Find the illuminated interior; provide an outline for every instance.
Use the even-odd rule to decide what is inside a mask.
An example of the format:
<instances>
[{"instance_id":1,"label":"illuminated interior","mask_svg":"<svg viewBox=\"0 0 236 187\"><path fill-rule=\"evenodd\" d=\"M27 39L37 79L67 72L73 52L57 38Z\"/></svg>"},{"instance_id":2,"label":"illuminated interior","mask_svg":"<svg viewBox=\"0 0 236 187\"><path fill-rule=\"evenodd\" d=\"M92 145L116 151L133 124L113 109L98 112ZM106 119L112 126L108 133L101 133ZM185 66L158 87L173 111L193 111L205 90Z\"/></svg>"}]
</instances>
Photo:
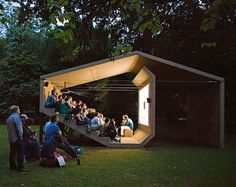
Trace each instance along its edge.
<instances>
[{"instance_id":1,"label":"illuminated interior","mask_svg":"<svg viewBox=\"0 0 236 187\"><path fill-rule=\"evenodd\" d=\"M155 76L143 65L143 61L140 60L140 56L136 55L132 55L125 58L119 58L114 61L98 61L93 63L80 66L41 76L40 97L40 112L49 115L53 114L53 109L45 108L44 105L46 99L52 89L55 89L59 91L66 88L84 84L92 82L106 78L127 73L135 73L136 75L132 82L139 90L139 107L136 109L139 111L138 124L135 124L137 128L133 131L131 136L126 135L120 139L120 144L114 144L104 138L98 137L97 134L92 133L88 134L85 128L77 126L74 121L67 124L70 128L77 130L82 134L89 137L102 144L111 147L122 147L136 145L141 146L147 143L155 134L155 119L154 121L155 108L153 107L155 103ZM59 120L63 122L63 118Z\"/></svg>"},{"instance_id":2,"label":"illuminated interior","mask_svg":"<svg viewBox=\"0 0 236 187\"><path fill-rule=\"evenodd\" d=\"M148 126L149 124L149 98L150 98L149 94L149 90L150 84L147 84L147 85L140 89L139 92L139 124L146 125Z\"/></svg>"}]
</instances>

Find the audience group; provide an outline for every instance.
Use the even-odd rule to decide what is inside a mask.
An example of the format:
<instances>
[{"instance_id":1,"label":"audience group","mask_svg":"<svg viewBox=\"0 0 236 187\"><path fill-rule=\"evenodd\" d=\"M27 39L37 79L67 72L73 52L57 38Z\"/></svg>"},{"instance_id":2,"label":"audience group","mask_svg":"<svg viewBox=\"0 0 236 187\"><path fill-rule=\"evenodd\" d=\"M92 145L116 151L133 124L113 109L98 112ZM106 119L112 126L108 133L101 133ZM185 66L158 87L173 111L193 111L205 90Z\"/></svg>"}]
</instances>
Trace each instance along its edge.
<instances>
[{"instance_id":1,"label":"audience group","mask_svg":"<svg viewBox=\"0 0 236 187\"><path fill-rule=\"evenodd\" d=\"M133 131L134 129L134 125L132 119L129 118L128 115L123 115L122 118L122 122L120 126L119 127L117 126L114 118L110 119L111 118L106 117L101 113L97 112L96 109L92 108L88 108L87 105L80 100L77 102L73 100L72 96L67 96L63 98L61 95L57 96L57 94L55 90L51 90L51 95L49 95L45 104L46 109L47 108L55 108L55 112L59 114L65 114L65 120L76 120L77 125L83 125L87 126L88 130L88 132L93 131L99 131L98 136L105 136L110 137L112 143L117 143L115 137L117 136L117 132L120 132L120 136L124 136L124 133L125 129L129 129Z\"/></svg>"},{"instance_id":2,"label":"audience group","mask_svg":"<svg viewBox=\"0 0 236 187\"><path fill-rule=\"evenodd\" d=\"M77 160L79 159L80 154L69 142L67 138L63 136L58 124L59 120L58 114L65 114L65 120L75 120L77 125L84 126L87 128L88 132L95 131L99 131L98 136L110 137L112 143L118 143L116 140L117 132L120 132L119 136L124 136L125 129L129 129L134 130L134 125L132 120L126 115L122 115L122 122L119 131L114 118L111 119L98 112L93 108L88 108L86 104L81 101L76 102L71 96L64 97L58 96L55 90L52 90L46 101L45 106L47 108L55 108L55 114L48 118L45 124L44 130L45 136L45 141L41 146L37 140L37 136L35 131L31 129L31 125L35 122L25 114L20 114L20 109L18 106L14 105L10 107L11 113L6 122L7 122L8 139L10 146L9 163L10 161L10 169L25 172L29 171L24 166L25 161L30 160L40 160L40 166L61 166L61 159L66 162L67 157L56 152L57 147L63 150L73 158Z\"/></svg>"},{"instance_id":3,"label":"audience group","mask_svg":"<svg viewBox=\"0 0 236 187\"><path fill-rule=\"evenodd\" d=\"M78 159L81 153L74 149L72 145L69 142L66 137L62 136L62 133L60 129L57 124L59 120L57 115L51 116L50 120L46 123L45 134L45 142L40 145L37 140L37 136L36 131L32 130L31 126L34 122L33 118L29 118L26 114L20 114L20 109L17 105L10 106L11 114L7 119L7 125L8 139L10 146L9 160L10 164L10 170L15 170L23 172L28 172L28 169L24 168L24 163L29 160L39 160L41 166L59 166L58 157L63 157L64 161L67 160L67 157L61 155L56 152L56 147L60 148L70 155L73 158Z\"/></svg>"}]
</instances>

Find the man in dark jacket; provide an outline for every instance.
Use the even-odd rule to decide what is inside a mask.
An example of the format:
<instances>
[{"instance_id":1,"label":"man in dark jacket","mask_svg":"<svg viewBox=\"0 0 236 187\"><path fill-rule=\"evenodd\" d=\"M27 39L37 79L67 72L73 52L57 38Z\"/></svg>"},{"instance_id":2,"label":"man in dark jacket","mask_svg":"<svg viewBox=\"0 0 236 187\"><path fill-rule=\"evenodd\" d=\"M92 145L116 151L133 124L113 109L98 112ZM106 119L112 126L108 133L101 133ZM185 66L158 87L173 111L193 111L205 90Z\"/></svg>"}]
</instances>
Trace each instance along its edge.
<instances>
[{"instance_id":1,"label":"man in dark jacket","mask_svg":"<svg viewBox=\"0 0 236 187\"><path fill-rule=\"evenodd\" d=\"M106 118L105 121L105 129L103 135L111 138L111 140L115 141L115 138L117 134L116 129L115 123L116 124L114 119L111 120L111 122L109 118Z\"/></svg>"}]
</instances>

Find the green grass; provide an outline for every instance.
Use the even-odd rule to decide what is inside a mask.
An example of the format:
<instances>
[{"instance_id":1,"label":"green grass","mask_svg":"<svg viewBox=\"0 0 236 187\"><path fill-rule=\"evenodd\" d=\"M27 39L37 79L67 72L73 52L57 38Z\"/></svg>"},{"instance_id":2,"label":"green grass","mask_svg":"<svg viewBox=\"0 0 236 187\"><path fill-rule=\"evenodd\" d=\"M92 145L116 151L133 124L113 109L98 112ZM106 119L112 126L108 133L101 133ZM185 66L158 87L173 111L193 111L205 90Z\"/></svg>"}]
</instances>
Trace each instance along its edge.
<instances>
[{"instance_id":1,"label":"green grass","mask_svg":"<svg viewBox=\"0 0 236 187\"><path fill-rule=\"evenodd\" d=\"M173 187L178 186L183 187L208 186L206 187L215 186L224 187L236 186L236 148L235 143L228 144L225 149L215 149L199 147L183 146L166 146L152 148L130 149L119 149L99 148L85 147L85 153L81 159L81 165L77 165L75 160L70 158L67 162L66 166L62 168L44 168L40 167L38 162L27 162L26 166L31 172L23 174L19 172L9 170L8 156L9 146L7 140L6 127L0 124L0 163L1 167L0 174L0 186L30 186L28 187L37 186L41 187L66 186L70 187L77 186L81 186L98 187L102 186L113 187L131 186L140 187Z\"/></svg>"}]
</instances>

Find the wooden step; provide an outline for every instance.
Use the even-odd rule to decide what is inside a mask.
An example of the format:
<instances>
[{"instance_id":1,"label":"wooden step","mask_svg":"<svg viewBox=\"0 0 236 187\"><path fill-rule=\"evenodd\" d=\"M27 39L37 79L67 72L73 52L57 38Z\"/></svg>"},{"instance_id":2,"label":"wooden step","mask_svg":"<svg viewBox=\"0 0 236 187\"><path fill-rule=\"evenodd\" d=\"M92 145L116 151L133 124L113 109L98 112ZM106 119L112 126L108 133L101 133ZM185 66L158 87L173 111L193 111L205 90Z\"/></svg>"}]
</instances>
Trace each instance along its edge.
<instances>
[{"instance_id":1,"label":"wooden step","mask_svg":"<svg viewBox=\"0 0 236 187\"><path fill-rule=\"evenodd\" d=\"M76 120L74 119L65 121L65 119L64 121L65 115L61 114L58 114L59 118L59 121L64 124L75 130L76 130L80 133L98 142L106 146L109 144L110 144L110 138L108 137L101 137L97 136L99 135L99 131L92 131L88 132L87 127L88 126L80 126L76 124Z\"/></svg>"},{"instance_id":2,"label":"wooden step","mask_svg":"<svg viewBox=\"0 0 236 187\"><path fill-rule=\"evenodd\" d=\"M64 121L66 115L62 114L58 114L59 118L59 121L72 129L77 131L83 135L84 135L90 138L103 145L108 147L119 148L129 148L142 147L143 142L148 141L149 134L141 130L141 132L139 129L135 131L134 136L121 138L121 143L113 143L109 137L99 137L97 131L92 131L88 132L87 127L88 126L80 126L76 124L76 120L74 119ZM55 114L54 109L50 109L48 108L44 110L44 113L47 115L51 115Z\"/></svg>"}]
</instances>

